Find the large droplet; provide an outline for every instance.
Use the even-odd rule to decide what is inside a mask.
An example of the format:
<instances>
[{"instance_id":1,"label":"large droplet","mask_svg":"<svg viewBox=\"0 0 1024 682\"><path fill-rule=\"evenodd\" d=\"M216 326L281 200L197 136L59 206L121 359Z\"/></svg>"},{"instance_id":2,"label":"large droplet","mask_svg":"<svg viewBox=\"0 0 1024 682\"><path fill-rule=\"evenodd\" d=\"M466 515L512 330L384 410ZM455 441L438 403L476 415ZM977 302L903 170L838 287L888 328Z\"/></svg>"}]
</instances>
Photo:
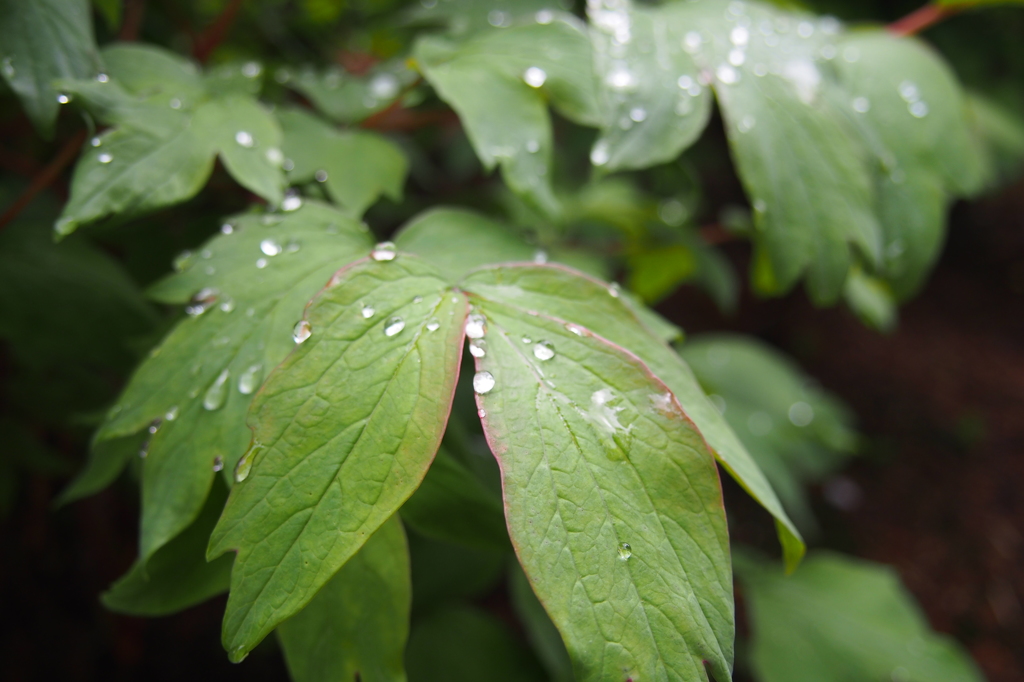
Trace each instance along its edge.
<instances>
[{"instance_id":1,"label":"large droplet","mask_svg":"<svg viewBox=\"0 0 1024 682\"><path fill-rule=\"evenodd\" d=\"M532 66L527 68L523 75L523 79L526 83L528 85L534 88L539 88L543 86L547 78L546 72L542 69L536 66Z\"/></svg>"},{"instance_id":2,"label":"large droplet","mask_svg":"<svg viewBox=\"0 0 1024 682\"><path fill-rule=\"evenodd\" d=\"M260 250L266 255L271 256L275 256L281 253L282 247L280 243L273 239L263 239L260 244Z\"/></svg>"},{"instance_id":3,"label":"large droplet","mask_svg":"<svg viewBox=\"0 0 1024 682\"><path fill-rule=\"evenodd\" d=\"M302 206L303 202L302 198L296 193L293 193L286 196L281 203L281 209L284 211L289 212L297 210Z\"/></svg>"},{"instance_id":4,"label":"large droplet","mask_svg":"<svg viewBox=\"0 0 1024 682\"><path fill-rule=\"evenodd\" d=\"M719 82L729 85L734 84L739 81L739 75L735 68L727 64L722 64L717 67L715 74L716 77Z\"/></svg>"},{"instance_id":5,"label":"large droplet","mask_svg":"<svg viewBox=\"0 0 1024 682\"><path fill-rule=\"evenodd\" d=\"M620 560L625 561L629 559L632 555L632 552L630 544L624 542L619 544L617 549Z\"/></svg>"},{"instance_id":6,"label":"large droplet","mask_svg":"<svg viewBox=\"0 0 1024 682\"><path fill-rule=\"evenodd\" d=\"M473 378L473 385L474 391L478 394L485 394L491 391L495 385L495 380L492 374L486 371L480 371L475 374Z\"/></svg>"},{"instance_id":7,"label":"large droplet","mask_svg":"<svg viewBox=\"0 0 1024 682\"><path fill-rule=\"evenodd\" d=\"M396 256L396 248L394 243L389 241L377 243L371 253L371 258L376 261L381 262L385 262L394 260Z\"/></svg>"},{"instance_id":8,"label":"large droplet","mask_svg":"<svg viewBox=\"0 0 1024 682\"><path fill-rule=\"evenodd\" d=\"M220 373L207 390L203 398L203 407L207 410L212 411L220 409L224 405L227 394L227 383L230 376L229 370L225 369Z\"/></svg>"},{"instance_id":9,"label":"large droplet","mask_svg":"<svg viewBox=\"0 0 1024 682\"><path fill-rule=\"evenodd\" d=\"M788 411L788 417L791 423L798 427L805 427L811 424L814 418L814 411L811 405L803 401L799 401L792 404Z\"/></svg>"},{"instance_id":10,"label":"large droplet","mask_svg":"<svg viewBox=\"0 0 1024 682\"><path fill-rule=\"evenodd\" d=\"M108 153L102 153L97 156L98 162L102 164L110 164L113 160L113 156Z\"/></svg>"},{"instance_id":11,"label":"large droplet","mask_svg":"<svg viewBox=\"0 0 1024 682\"><path fill-rule=\"evenodd\" d=\"M436 331L440 326L440 321L436 318L432 318L427 322L426 327L427 331L432 332Z\"/></svg>"},{"instance_id":12,"label":"large droplet","mask_svg":"<svg viewBox=\"0 0 1024 682\"><path fill-rule=\"evenodd\" d=\"M307 340L312 335L312 329L310 323L306 320L300 320L294 327L292 337L296 344L300 344Z\"/></svg>"},{"instance_id":13,"label":"large droplet","mask_svg":"<svg viewBox=\"0 0 1024 682\"><path fill-rule=\"evenodd\" d=\"M555 356L555 351L553 345L548 341L544 340L540 340L533 346L533 353L536 358L541 361L547 361L551 359Z\"/></svg>"},{"instance_id":14,"label":"large droplet","mask_svg":"<svg viewBox=\"0 0 1024 682\"><path fill-rule=\"evenodd\" d=\"M476 358L483 358L486 354L486 341L483 339L471 339L469 343L469 350L471 355Z\"/></svg>"},{"instance_id":15,"label":"large droplet","mask_svg":"<svg viewBox=\"0 0 1024 682\"><path fill-rule=\"evenodd\" d=\"M265 447L258 441L254 441L246 452L239 461L235 470L235 481L240 483L248 477L256 457Z\"/></svg>"},{"instance_id":16,"label":"large droplet","mask_svg":"<svg viewBox=\"0 0 1024 682\"><path fill-rule=\"evenodd\" d=\"M388 319L385 324L384 330L385 336L392 337L401 332L405 327L405 321L400 317L395 316Z\"/></svg>"},{"instance_id":17,"label":"large droplet","mask_svg":"<svg viewBox=\"0 0 1024 682\"><path fill-rule=\"evenodd\" d=\"M239 378L238 385L238 391L244 395L252 394L259 386L262 378L262 364L253 364L244 371Z\"/></svg>"},{"instance_id":18,"label":"large droplet","mask_svg":"<svg viewBox=\"0 0 1024 682\"><path fill-rule=\"evenodd\" d=\"M245 131L239 131L235 134L234 138L237 144L246 148L250 148L254 146L254 140L251 134Z\"/></svg>"},{"instance_id":19,"label":"large droplet","mask_svg":"<svg viewBox=\"0 0 1024 682\"><path fill-rule=\"evenodd\" d=\"M367 303L363 305L361 310L361 314L364 319L368 319L372 317L375 313L375 309L372 305Z\"/></svg>"},{"instance_id":20,"label":"large droplet","mask_svg":"<svg viewBox=\"0 0 1024 682\"><path fill-rule=\"evenodd\" d=\"M465 333L468 338L473 339L480 339L484 337L486 320L481 314L472 314L468 316L465 325Z\"/></svg>"}]
</instances>

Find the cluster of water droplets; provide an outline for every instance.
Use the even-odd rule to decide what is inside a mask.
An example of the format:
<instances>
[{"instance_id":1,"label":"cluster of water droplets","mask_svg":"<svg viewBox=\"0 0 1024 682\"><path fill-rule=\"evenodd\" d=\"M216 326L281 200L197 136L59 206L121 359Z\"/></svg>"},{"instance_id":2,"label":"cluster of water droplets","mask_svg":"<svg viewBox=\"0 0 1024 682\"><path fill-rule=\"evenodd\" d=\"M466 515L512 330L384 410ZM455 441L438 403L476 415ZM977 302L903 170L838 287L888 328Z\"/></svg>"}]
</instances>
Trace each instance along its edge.
<instances>
[{"instance_id":1,"label":"cluster of water droplets","mask_svg":"<svg viewBox=\"0 0 1024 682\"><path fill-rule=\"evenodd\" d=\"M903 80L898 87L898 92L901 98L907 105L909 113L916 118L923 118L929 114L929 108L926 102L922 99L917 85L910 80Z\"/></svg>"}]
</instances>

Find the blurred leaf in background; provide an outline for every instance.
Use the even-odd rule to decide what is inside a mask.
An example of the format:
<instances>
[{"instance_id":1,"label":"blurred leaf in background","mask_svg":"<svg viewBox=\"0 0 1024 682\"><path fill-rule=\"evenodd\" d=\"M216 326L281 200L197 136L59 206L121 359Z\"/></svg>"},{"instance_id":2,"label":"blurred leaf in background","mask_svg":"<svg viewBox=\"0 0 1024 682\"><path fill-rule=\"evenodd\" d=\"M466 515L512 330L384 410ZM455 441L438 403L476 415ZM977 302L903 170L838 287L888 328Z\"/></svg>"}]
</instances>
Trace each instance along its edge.
<instances>
[{"instance_id":1,"label":"blurred leaf in background","mask_svg":"<svg viewBox=\"0 0 1024 682\"><path fill-rule=\"evenodd\" d=\"M706 334L690 338L679 350L701 384L763 471L792 517L804 532L814 532L817 528L804 487L821 480L840 467L854 451L857 436L852 427L852 416L838 399L821 389L789 359L765 344L749 337L726 334Z\"/></svg>"},{"instance_id":2,"label":"blurred leaf in background","mask_svg":"<svg viewBox=\"0 0 1024 682\"><path fill-rule=\"evenodd\" d=\"M855 680L892 680L896 682L982 682L983 678L966 652L949 637L933 632L912 597L908 594L892 568L823 551L811 553L793 575L785 576L781 567L739 548L734 552L735 569L748 605L751 621L750 659L752 671L759 682L845 682Z\"/></svg>"}]
</instances>

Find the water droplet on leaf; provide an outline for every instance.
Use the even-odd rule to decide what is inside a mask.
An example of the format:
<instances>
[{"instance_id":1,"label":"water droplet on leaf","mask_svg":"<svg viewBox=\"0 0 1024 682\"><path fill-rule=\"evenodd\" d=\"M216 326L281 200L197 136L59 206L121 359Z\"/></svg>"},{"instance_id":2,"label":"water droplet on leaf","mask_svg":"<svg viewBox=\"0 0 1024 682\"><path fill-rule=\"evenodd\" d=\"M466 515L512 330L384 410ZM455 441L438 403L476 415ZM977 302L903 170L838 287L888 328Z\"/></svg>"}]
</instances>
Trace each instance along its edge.
<instances>
[{"instance_id":1,"label":"water droplet on leaf","mask_svg":"<svg viewBox=\"0 0 1024 682\"><path fill-rule=\"evenodd\" d=\"M630 544L625 542L619 544L617 549L620 560L625 561L629 559L632 555L632 552Z\"/></svg>"},{"instance_id":2,"label":"water droplet on leaf","mask_svg":"<svg viewBox=\"0 0 1024 682\"><path fill-rule=\"evenodd\" d=\"M281 253L282 249L280 243L273 239L263 239L260 244L260 250L266 255L271 256L275 256Z\"/></svg>"},{"instance_id":3,"label":"water droplet on leaf","mask_svg":"<svg viewBox=\"0 0 1024 682\"><path fill-rule=\"evenodd\" d=\"M225 369L220 373L207 390L203 398L203 407L207 410L212 411L220 409L224 405L227 394L227 383L230 376L229 370Z\"/></svg>"},{"instance_id":4,"label":"water droplet on leaf","mask_svg":"<svg viewBox=\"0 0 1024 682\"><path fill-rule=\"evenodd\" d=\"M248 477L256 457L265 447L258 441L254 441L244 455L240 459L236 466L234 479L237 483L241 483Z\"/></svg>"},{"instance_id":5,"label":"water droplet on leaf","mask_svg":"<svg viewBox=\"0 0 1024 682\"><path fill-rule=\"evenodd\" d=\"M250 148L254 146L254 140L251 134L245 131L239 131L235 134L234 138L237 144L246 148Z\"/></svg>"},{"instance_id":6,"label":"water droplet on leaf","mask_svg":"<svg viewBox=\"0 0 1024 682\"><path fill-rule=\"evenodd\" d=\"M539 361L547 361L551 359L555 356L555 351L553 345L548 341L544 340L540 340L533 346L533 354Z\"/></svg>"},{"instance_id":7,"label":"water droplet on leaf","mask_svg":"<svg viewBox=\"0 0 1024 682\"><path fill-rule=\"evenodd\" d=\"M253 364L244 371L239 378L238 385L238 389L241 394L246 395L252 394L261 383L262 375L262 364Z\"/></svg>"},{"instance_id":8,"label":"water droplet on leaf","mask_svg":"<svg viewBox=\"0 0 1024 682\"><path fill-rule=\"evenodd\" d=\"M393 242L388 241L379 243L375 246L371 253L371 258L376 261L381 262L385 262L394 260L396 256L396 248Z\"/></svg>"},{"instance_id":9,"label":"water droplet on leaf","mask_svg":"<svg viewBox=\"0 0 1024 682\"><path fill-rule=\"evenodd\" d=\"M791 423L798 427L806 427L814 420L814 411L812 406L803 401L799 401L792 404L788 411L788 417Z\"/></svg>"},{"instance_id":10,"label":"water droplet on leaf","mask_svg":"<svg viewBox=\"0 0 1024 682\"><path fill-rule=\"evenodd\" d=\"M472 314L468 316L465 326L465 335L471 339L479 339L484 337L485 333L485 326L486 320L482 315L476 314Z\"/></svg>"},{"instance_id":11,"label":"water droplet on leaf","mask_svg":"<svg viewBox=\"0 0 1024 682\"><path fill-rule=\"evenodd\" d=\"M546 72L542 69L536 66L532 66L527 68L523 75L523 79L526 83L528 85L534 88L539 88L543 86L547 78Z\"/></svg>"},{"instance_id":12,"label":"water droplet on leaf","mask_svg":"<svg viewBox=\"0 0 1024 682\"><path fill-rule=\"evenodd\" d=\"M486 341L483 339L471 339L469 343L469 350L471 355L476 358L483 358L486 354Z\"/></svg>"},{"instance_id":13,"label":"water droplet on leaf","mask_svg":"<svg viewBox=\"0 0 1024 682\"><path fill-rule=\"evenodd\" d=\"M485 394L491 391L495 385L495 380L492 374L486 371L476 372L473 378L473 385L474 391L478 394Z\"/></svg>"},{"instance_id":14,"label":"water droplet on leaf","mask_svg":"<svg viewBox=\"0 0 1024 682\"><path fill-rule=\"evenodd\" d=\"M405 321L400 317L395 316L388 319L385 324L384 331L385 336L392 337L398 334L405 328Z\"/></svg>"},{"instance_id":15,"label":"water droplet on leaf","mask_svg":"<svg viewBox=\"0 0 1024 682\"><path fill-rule=\"evenodd\" d=\"M294 326L292 336L293 340L296 344L300 344L306 341L312 335L312 329L310 323L306 320L301 320Z\"/></svg>"}]
</instances>

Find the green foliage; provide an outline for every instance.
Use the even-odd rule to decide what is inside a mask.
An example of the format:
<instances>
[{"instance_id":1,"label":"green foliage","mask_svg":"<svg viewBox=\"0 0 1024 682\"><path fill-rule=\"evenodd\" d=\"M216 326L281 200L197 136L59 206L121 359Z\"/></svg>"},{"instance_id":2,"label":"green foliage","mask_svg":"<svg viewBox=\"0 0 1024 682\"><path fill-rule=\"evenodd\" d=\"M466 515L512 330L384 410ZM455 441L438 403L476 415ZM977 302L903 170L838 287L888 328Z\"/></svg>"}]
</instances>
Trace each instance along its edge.
<instances>
[{"instance_id":1,"label":"green foliage","mask_svg":"<svg viewBox=\"0 0 1024 682\"><path fill-rule=\"evenodd\" d=\"M800 531L816 529L805 487L831 473L852 453L855 438L846 409L780 354L749 338L711 334L679 344L683 331L649 308L684 284L699 283L725 312L736 307L740 286L720 242L751 241L750 287L762 295L783 295L802 280L816 305L844 302L868 324L887 331L896 324L898 304L918 292L942 248L948 204L1010 179L1024 164L1024 126L1011 110L984 95L967 95L942 56L918 40L761 3L708 0L653 6L594 0L580 13L539 2L305 3L292 14L272 2L246 5L253 31L239 31L203 66L166 48L180 39L96 45L86 1L0 2L0 53L5 81L43 138L85 126L88 132L61 216L27 215L0 234L0 333L18 364L20 408L42 424L109 403L111 384L151 346L112 407L99 417L88 463L60 498L66 503L96 493L129 467L141 480L139 559L102 597L109 609L137 615L171 614L229 589L222 643L235 662L276 631L293 680L434 680L729 680L734 663L733 573L719 465L768 512L777 527L785 571L741 553L735 565L753 616L752 670L763 680L874 678L978 679L960 650L931 633L890 574L829 555L804 556ZM18 471L61 468L27 427L3 421L4 436L26 454L0 465L0 512L13 499ZM528 641L467 601L497 591L508 573L508 595ZM60 375L81 402L46 408L26 386L45 371ZM164 272L171 248L137 249L194 224L189 248ZM716 200L734 171L750 209ZM120 3L95 3L110 30L121 22ZM705 191L704 172L718 172L718 186Z\"/></svg>"},{"instance_id":2,"label":"green foliage","mask_svg":"<svg viewBox=\"0 0 1024 682\"><path fill-rule=\"evenodd\" d=\"M753 629L751 660L755 673L761 682L829 682L856 679L891 679L912 682L975 682L983 679L968 656L947 637L933 632L891 568L826 552L813 553L793 575L786 578L780 569L745 553L736 553L736 570L750 605Z\"/></svg>"},{"instance_id":3,"label":"green foliage","mask_svg":"<svg viewBox=\"0 0 1024 682\"><path fill-rule=\"evenodd\" d=\"M54 81L61 78L89 78L99 74L104 64L96 48L88 0L40 0L36 2L23 2L19 0L4 0L0 5L0 56L0 73L7 84L20 98L26 113L42 136L52 137L60 103Z\"/></svg>"},{"instance_id":4,"label":"green foliage","mask_svg":"<svg viewBox=\"0 0 1024 682\"><path fill-rule=\"evenodd\" d=\"M781 354L750 338L723 334L694 337L681 347L680 352L729 424L745 445L785 505L787 512L806 530L814 530L815 524L804 489L805 484L818 482L837 468L854 448L854 438L847 411L835 398L812 386L809 379Z\"/></svg>"},{"instance_id":5,"label":"green foliage","mask_svg":"<svg viewBox=\"0 0 1024 682\"><path fill-rule=\"evenodd\" d=\"M303 610L278 628L278 635L291 677L297 682L313 682L358 679L373 682L404 681L403 656L407 638L411 595L408 550L401 524L397 518L385 523L306 606Z\"/></svg>"}]
</instances>

